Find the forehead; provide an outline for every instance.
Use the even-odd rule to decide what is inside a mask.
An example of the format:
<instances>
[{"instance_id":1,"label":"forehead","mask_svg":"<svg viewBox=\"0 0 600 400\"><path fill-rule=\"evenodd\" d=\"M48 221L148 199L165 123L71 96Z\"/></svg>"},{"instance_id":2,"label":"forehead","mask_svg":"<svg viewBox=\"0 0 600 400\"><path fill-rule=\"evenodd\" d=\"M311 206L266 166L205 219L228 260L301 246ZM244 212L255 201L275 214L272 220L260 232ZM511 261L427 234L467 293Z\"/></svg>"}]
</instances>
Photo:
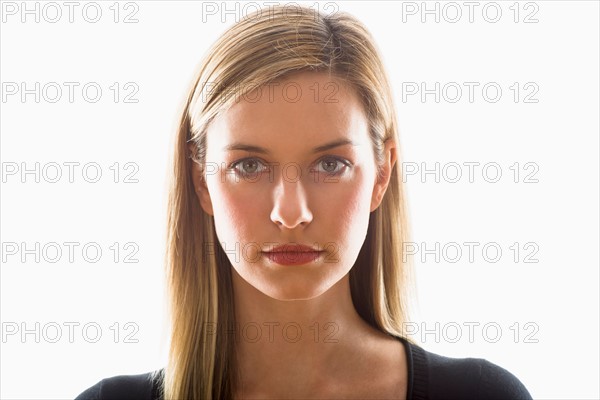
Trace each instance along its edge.
<instances>
[{"instance_id":1,"label":"forehead","mask_svg":"<svg viewBox=\"0 0 600 400\"><path fill-rule=\"evenodd\" d=\"M354 89L346 82L325 73L303 72L272 83L249 92L212 122L207 139L221 148L233 142L260 143L266 147L277 145L287 145L299 148L313 148L315 145L339 138L348 138L356 142L363 142L367 137L367 122L362 105Z\"/></svg>"}]
</instances>

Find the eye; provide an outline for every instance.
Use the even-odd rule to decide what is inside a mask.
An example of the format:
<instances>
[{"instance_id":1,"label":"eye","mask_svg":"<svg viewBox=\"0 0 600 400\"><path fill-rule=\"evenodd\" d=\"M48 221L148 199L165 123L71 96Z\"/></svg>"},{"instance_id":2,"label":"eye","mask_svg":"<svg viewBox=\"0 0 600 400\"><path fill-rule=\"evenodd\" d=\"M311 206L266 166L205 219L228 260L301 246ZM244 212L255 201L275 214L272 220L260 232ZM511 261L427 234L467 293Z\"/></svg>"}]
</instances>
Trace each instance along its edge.
<instances>
[{"instance_id":1,"label":"eye","mask_svg":"<svg viewBox=\"0 0 600 400\"><path fill-rule=\"evenodd\" d=\"M253 177L269 170L269 167L256 158L247 158L233 162L229 167L229 170L233 170L238 176L247 177ZM324 167L321 171L317 170L312 172L323 173L329 176L333 176L340 175L344 172L345 168L351 166L350 162L334 157L326 157L319 160L315 165ZM265 167L262 170L260 167L261 165Z\"/></svg>"},{"instance_id":2,"label":"eye","mask_svg":"<svg viewBox=\"0 0 600 400\"><path fill-rule=\"evenodd\" d=\"M241 176L246 177L253 176L260 173L265 172L268 168L263 169L265 170L260 170L259 166L263 164L258 159L254 158L247 158L234 162L228 167L236 172L235 173ZM241 166L241 171L236 167Z\"/></svg>"},{"instance_id":3,"label":"eye","mask_svg":"<svg viewBox=\"0 0 600 400\"><path fill-rule=\"evenodd\" d=\"M323 166L323 172L328 175L339 175L344 172L345 168L350 166L350 163L338 158L334 157L327 157L318 161L317 165ZM316 171L319 172L321 171Z\"/></svg>"}]
</instances>

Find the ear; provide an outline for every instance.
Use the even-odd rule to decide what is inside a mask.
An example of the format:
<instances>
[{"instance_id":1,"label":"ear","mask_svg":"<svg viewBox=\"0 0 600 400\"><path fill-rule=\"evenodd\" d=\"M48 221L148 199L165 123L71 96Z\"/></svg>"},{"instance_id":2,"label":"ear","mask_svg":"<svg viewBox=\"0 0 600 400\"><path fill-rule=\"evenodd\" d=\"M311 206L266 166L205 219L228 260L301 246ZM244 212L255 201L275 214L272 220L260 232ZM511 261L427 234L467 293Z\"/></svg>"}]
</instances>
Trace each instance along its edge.
<instances>
[{"instance_id":1,"label":"ear","mask_svg":"<svg viewBox=\"0 0 600 400\"><path fill-rule=\"evenodd\" d=\"M190 159L191 167L192 178L194 189L201 206L206 213L213 216L213 209L211 200L207 185L200 167L200 164L192 159ZM195 143L191 142L188 145L188 153L190 156L196 154L196 148Z\"/></svg>"},{"instance_id":2,"label":"ear","mask_svg":"<svg viewBox=\"0 0 600 400\"><path fill-rule=\"evenodd\" d=\"M371 212L375 211L380 205L389 184L391 173L397 159L397 147L394 139L390 137L384 144L384 163L382 167L381 177L376 176L376 181L373 190L370 209Z\"/></svg>"}]
</instances>

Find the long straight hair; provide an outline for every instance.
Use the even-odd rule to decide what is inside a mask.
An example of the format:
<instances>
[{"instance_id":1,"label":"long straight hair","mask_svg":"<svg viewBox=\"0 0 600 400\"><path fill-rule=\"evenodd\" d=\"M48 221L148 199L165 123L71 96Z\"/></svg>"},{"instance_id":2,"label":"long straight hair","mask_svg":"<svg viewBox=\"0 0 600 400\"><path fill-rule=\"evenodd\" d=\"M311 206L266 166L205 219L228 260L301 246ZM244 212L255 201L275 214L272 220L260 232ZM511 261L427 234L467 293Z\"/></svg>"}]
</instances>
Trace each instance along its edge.
<instances>
[{"instance_id":1,"label":"long straight hair","mask_svg":"<svg viewBox=\"0 0 600 400\"><path fill-rule=\"evenodd\" d=\"M231 270L232 266L217 239L213 217L204 212L197 199L192 180L192 163L197 162L203 169L206 153L206 134L208 125L218 115L228 109L242 94L294 73L304 71L325 72L350 84L358 93L368 119L368 128L379 176L384 158L384 142L389 139L396 139L398 153L397 162L392 170L390 183L379 207L370 214L367 235L356 261L349 273L352 300L357 312L368 324L382 332L414 342L403 334L403 323L409 320L409 307L416 291L413 282L412 263L405 258L404 246L409 236L406 200L400 173L401 161L395 108L386 72L374 40L364 25L348 13L340 12L326 16L304 6L290 5L256 11L231 27L214 43L205 56L189 90L175 139L167 212L166 280L171 324L169 357L161 387L164 399L217 399L234 397L237 379L234 339L229 335L215 334L215 327L235 327ZM190 153L188 143L194 143L196 151Z\"/></svg>"}]
</instances>

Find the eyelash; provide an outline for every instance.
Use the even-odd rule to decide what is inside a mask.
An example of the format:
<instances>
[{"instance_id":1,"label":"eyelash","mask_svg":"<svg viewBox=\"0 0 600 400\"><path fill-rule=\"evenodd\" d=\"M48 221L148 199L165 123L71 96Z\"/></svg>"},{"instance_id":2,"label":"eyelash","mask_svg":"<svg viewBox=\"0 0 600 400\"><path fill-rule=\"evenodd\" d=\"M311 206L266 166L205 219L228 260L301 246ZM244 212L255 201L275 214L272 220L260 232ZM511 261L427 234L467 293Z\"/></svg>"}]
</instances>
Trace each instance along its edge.
<instances>
[{"instance_id":1,"label":"eyelash","mask_svg":"<svg viewBox=\"0 0 600 400\"><path fill-rule=\"evenodd\" d=\"M345 167L351 167L352 164L346 160L338 157L329 156L325 156L316 162L317 165L324 161L336 161L342 164L342 166L338 172L331 173L325 172L328 176L334 176L341 175L345 171ZM250 173L241 173L236 169L237 165L245 162L251 160L256 160L259 164L264 164L261 160L255 157L246 157L248 158L241 159L234 162L229 165L228 170L233 170L237 175L241 175L242 177L246 177L264 172L265 171Z\"/></svg>"}]
</instances>

